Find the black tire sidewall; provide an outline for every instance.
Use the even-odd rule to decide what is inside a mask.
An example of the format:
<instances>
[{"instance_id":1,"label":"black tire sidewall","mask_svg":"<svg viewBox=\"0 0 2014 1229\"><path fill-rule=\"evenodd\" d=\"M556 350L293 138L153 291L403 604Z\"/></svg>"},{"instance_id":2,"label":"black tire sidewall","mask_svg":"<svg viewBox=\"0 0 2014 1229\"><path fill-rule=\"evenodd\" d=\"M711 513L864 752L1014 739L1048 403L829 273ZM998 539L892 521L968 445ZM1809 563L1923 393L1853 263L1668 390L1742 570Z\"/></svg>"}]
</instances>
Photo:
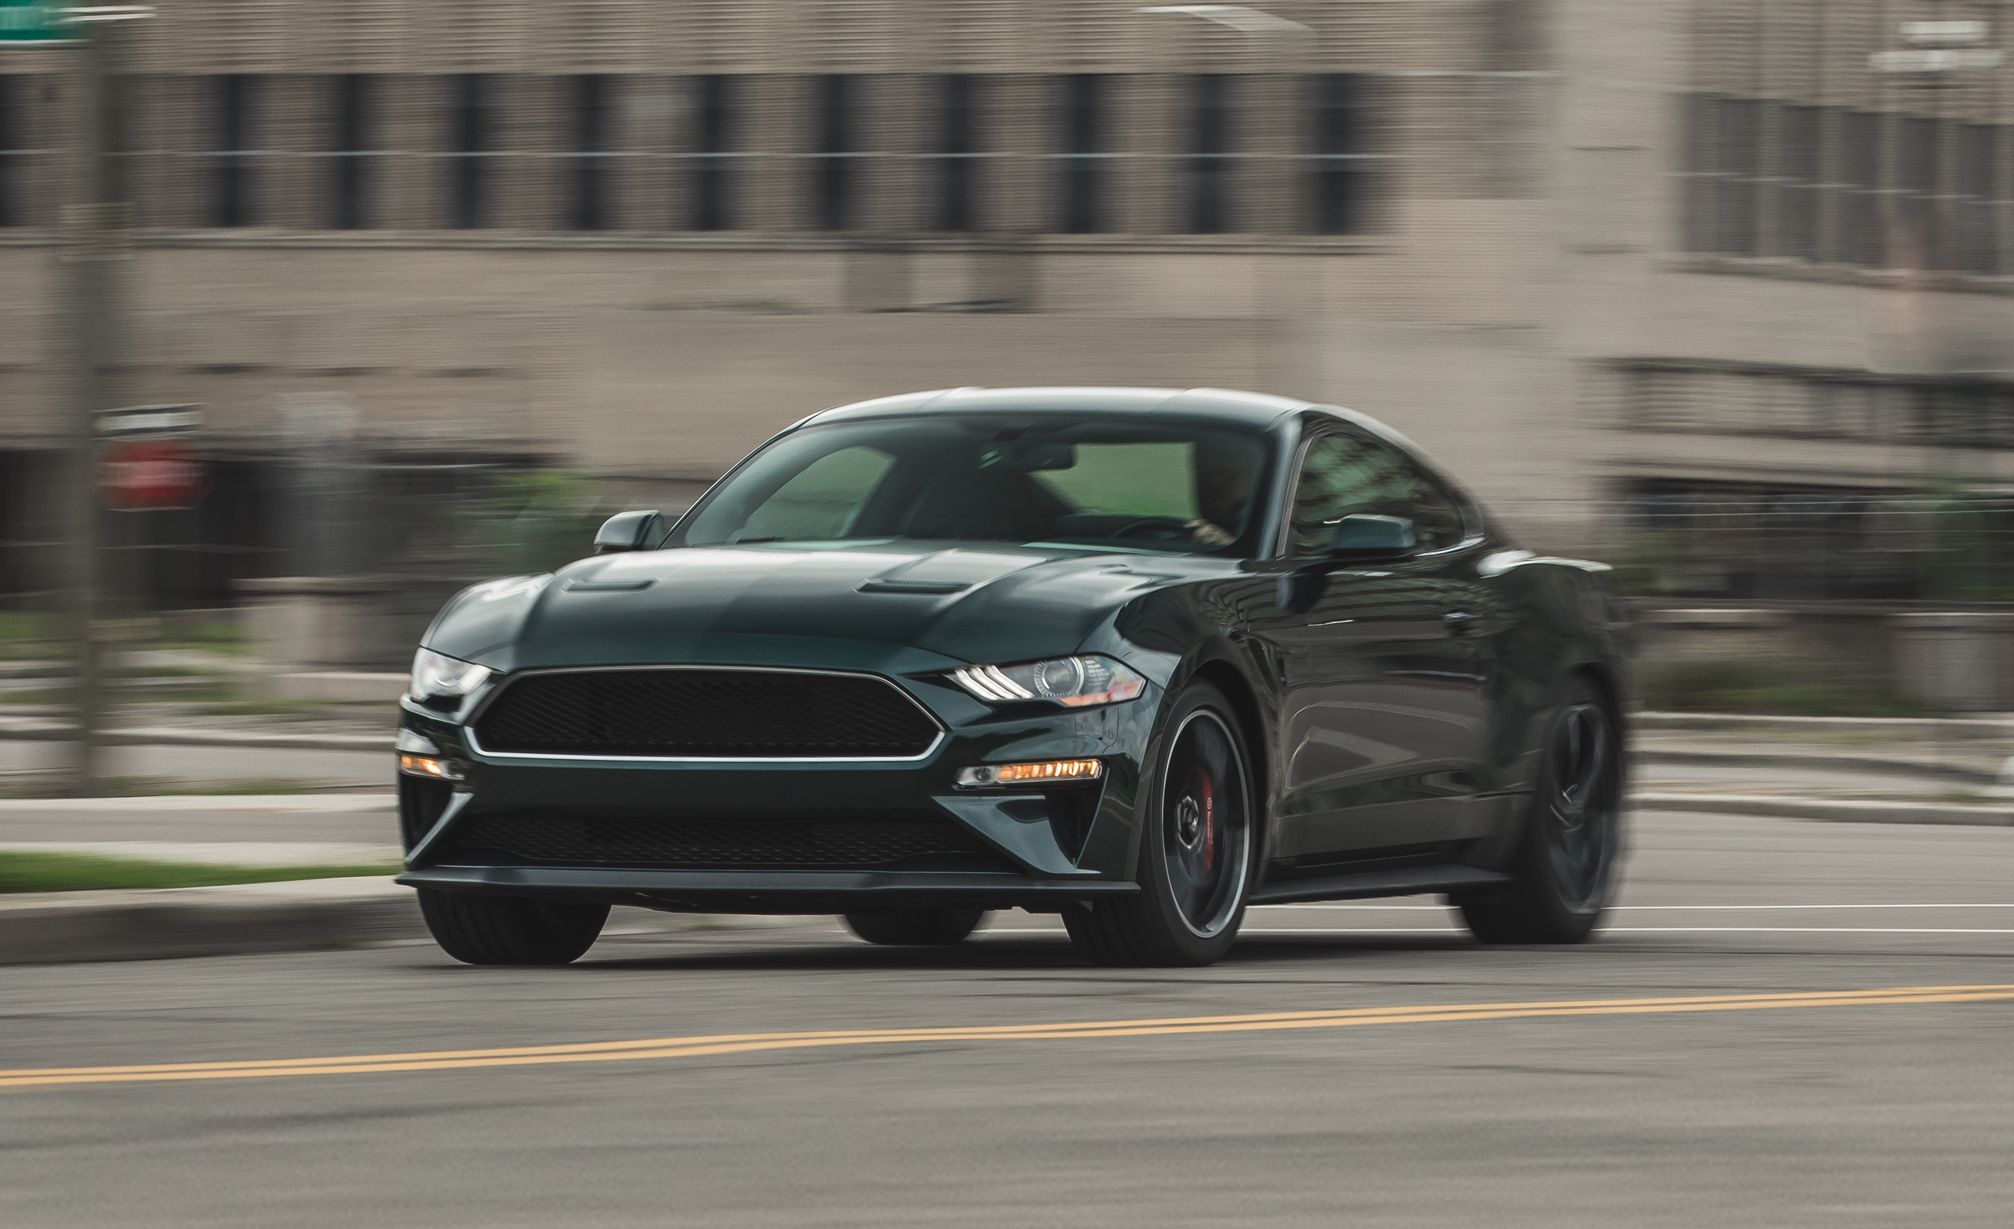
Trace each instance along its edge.
<instances>
[{"instance_id":1,"label":"black tire sidewall","mask_svg":"<svg viewBox=\"0 0 2014 1229\"><path fill-rule=\"evenodd\" d=\"M1261 789L1257 781L1249 736L1224 693L1209 683L1197 682L1185 687L1169 707L1149 776L1144 780L1136 811L1141 830L1136 876L1142 891L1134 903L1145 915L1154 946L1166 948L1167 963L1208 964L1228 953L1241 928L1262 850ZM1163 794L1177 734L1187 719L1200 709L1221 722L1235 742L1242 768L1249 841L1237 909L1223 929L1208 939L1195 934L1185 921L1172 895L1161 830Z\"/></svg>"}]
</instances>

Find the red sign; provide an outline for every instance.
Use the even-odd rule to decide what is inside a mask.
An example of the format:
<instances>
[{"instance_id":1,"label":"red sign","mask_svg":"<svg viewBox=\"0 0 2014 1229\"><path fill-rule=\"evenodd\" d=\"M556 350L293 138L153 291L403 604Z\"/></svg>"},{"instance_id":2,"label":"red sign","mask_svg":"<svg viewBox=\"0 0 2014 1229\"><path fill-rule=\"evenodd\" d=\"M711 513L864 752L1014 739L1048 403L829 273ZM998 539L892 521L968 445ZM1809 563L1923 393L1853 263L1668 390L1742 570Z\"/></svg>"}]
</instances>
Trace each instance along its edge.
<instances>
[{"instance_id":1,"label":"red sign","mask_svg":"<svg viewBox=\"0 0 2014 1229\"><path fill-rule=\"evenodd\" d=\"M105 444L101 457L100 483L106 505L116 511L135 511L185 509L198 505L207 492L207 482L201 457L186 439L155 439L115 440Z\"/></svg>"}]
</instances>

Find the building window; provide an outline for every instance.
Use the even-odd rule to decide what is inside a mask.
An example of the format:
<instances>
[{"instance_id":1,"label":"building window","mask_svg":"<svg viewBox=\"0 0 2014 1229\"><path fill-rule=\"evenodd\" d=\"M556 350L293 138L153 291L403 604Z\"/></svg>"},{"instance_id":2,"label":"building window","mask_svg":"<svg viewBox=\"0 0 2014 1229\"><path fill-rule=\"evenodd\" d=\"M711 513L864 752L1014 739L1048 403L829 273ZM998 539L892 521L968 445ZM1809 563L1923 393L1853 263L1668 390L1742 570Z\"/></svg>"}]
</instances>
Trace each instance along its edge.
<instances>
[{"instance_id":1,"label":"building window","mask_svg":"<svg viewBox=\"0 0 2014 1229\"><path fill-rule=\"evenodd\" d=\"M1893 199L1895 206L1891 220L1891 265L1904 269L1931 270L1945 267L1937 214L1938 175L1941 127L1937 120L1918 116L1893 117L1897 130L1898 190Z\"/></svg>"},{"instance_id":2,"label":"building window","mask_svg":"<svg viewBox=\"0 0 2014 1229\"><path fill-rule=\"evenodd\" d=\"M1105 229L1103 194L1106 155L1104 106L1107 79L1101 75L1078 74L1062 77L1061 102L1062 151L1060 183L1061 193L1061 230L1073 234L1095 233Z\"/></svg>"},{"instance_id":3,"label":"building window","mask_svg":"<svg viewBox=\"0 0 2014 1229\"><path fill-rule=\"evenodd\" d=\"M706 75L696 78L695 100L696 124L696 155L693 185L693 228L708 231L731 229L732 224L728 205L730 172L733 149L730 129L732 76Z\"/></svg>"},{"instance_id":4,"label":"building window","mask_svg":"<svg viewBox=\"0 0 2014 1229\"><path fill-rule=\"evenodd\" d=\"M1190 77L1192 104L1187 229L1192 233L1205 234L1220 233L1231 229L1228 182L1231 170L1231 79L1223 74L1200 74Z\"/></svg>"},{"instance_id":5,"label":"building window","mask_svg":"<svg viewBox=\"0 0 2014 1229\"><path fill-rule=\"evenodd\" d=\"M1718 107L1718 163L1716 169L1719 188L1715 213L1718 252L1731 256L1753 256L1759 254L1758 236L1759 204L1757 185L1760 168L1761 135L1759 127L1759 102L1744 98L1722 98Z\"/></svg>"},{"instance_id":6,"label":"building window","mask_svg":"<svg viewBox=\"0 0 2014 1229\"><path fill-rule=\"evenodd\" d=\"M1837 262L1872 267L1883 265L1886 251L1880 205L1881 181L1880 116L1864 111L1841 111L1835 117L1835 172L1836 193L1835 228L1829 257Z\"/></svg>"},{"instance_id":7,"label":"building window","mask_svg":"<svg viewBox=\"0 0 2014 1229\"><path fill-rule=\"evenodd\" d=\"M27 164L28 128L25 112L28 78L18 75L0 75L0 226L20 226L25 209L20 198L24 195L26 177L23 172Z\"/></svg>"},{"instance_id":8,"label":"building window","mask_svg":"<svg viewBox=\"0 0 2014 1229\"><path fill-rule=\"evenodd\" d=\"M590 73L573 77L570 84L571 152L566 159L568 186L567 224L574 230L597 230L607 225L606 169L609 156L608 145L609 77Z\"/></svg>"},{"instance_id":9,"label":"building window","mask_svg":"<svg viewBox=\"0 0 2014 1229\"><path fill-rule=\"evenodd\" d=\"M1774 196L1772 255L1808 262L1816 258L1820 192L1819 153L1820 109L1814 106L1783 105L1776 108L1776 123L1773 135L1770 178Z\"/></svg>"},{"instance_id":10,"label":"building window","mask_svg":"<svg viewBox=\"0 0 2014 1229\"><path fill-rule=\"evenodd\" d=\"M936 229L949 232L969 231L974 227L973 185L976 155L975 140L975 78L968 74L951 74L939 78L939 107L941 122L938 145L938 184Z\"/></svg>"},{"instance_id":11,"label":"building window","mask_svg":"<svg viewBox=\"0 0 2014 1229\"><path fill-rule=\"evenodd\" d=\"M2000 160L2001 129L1993 124L1963 124L1958 131L1958 149L1955 251L1960 268L1990 276L2002 274L2004 267L2000 255L1997 219L2000 204L1995 200L1994 171Z\"/></svg>"},{"instance_id":12,"label":"building window","mask_svg":"<svg viewBox=\"0 0 2014 1229\"><path fill-rule=\"evenodd\" d=\"M329 184L330 226L337 229L361 229L372 225L366 205L370 179L370 128L373 81L356 73L333 78L333 125Z\"/></svg>"},{"instance_id":13,"label":"building window","mask_svg":"<svg viewBox=\"0 0 2014 1229\"><path fill-rule=\"evenodd\" d=\"M247 147L251 127L250 114L256 103L256 80L246 74L227 74L216 77L215 110L215 194L213 200L212 225L225 229L252 225L252 171L255 152Z\"/></svg>"},{"instance_id":14,"label":"building window","mask_svg":"<svg viewBox=\"0 0 2014 1229\"><path fill-rule=\"evenodd\" d=\"M815 184L814 196L815 208L814 223L817 228L830 231L845 230L851 222L852 159L854 155L851 108L853 78L843 74L827 74L817 78L818 141L813 157Z\"/></svg>"},{"instance_id":15,"label":"building window","mask_svg":"<svg viewBox=\"0 0 2014 1229\"><path fill-rule=\"evenodd\" d=\"M1364 79L1355 73L1319 74L1312 82L1314 114L1310 168L1310 227L1314 233L1326 235L1349 235L1365 230L1365 166Z\"/></svg>"},{"instance_id":16,"label":"building window","mask_svg":"<svg viewBox=\"0 0 2014 1229\"><path fill-rule=\"evenodd\" d=\"M473 229L489 225L486 195L490 132L491 80L484 74L463 74L452 77L451 108L452 142L448 159L451 226L461 229Z\"/></svg>"}]
</instances>

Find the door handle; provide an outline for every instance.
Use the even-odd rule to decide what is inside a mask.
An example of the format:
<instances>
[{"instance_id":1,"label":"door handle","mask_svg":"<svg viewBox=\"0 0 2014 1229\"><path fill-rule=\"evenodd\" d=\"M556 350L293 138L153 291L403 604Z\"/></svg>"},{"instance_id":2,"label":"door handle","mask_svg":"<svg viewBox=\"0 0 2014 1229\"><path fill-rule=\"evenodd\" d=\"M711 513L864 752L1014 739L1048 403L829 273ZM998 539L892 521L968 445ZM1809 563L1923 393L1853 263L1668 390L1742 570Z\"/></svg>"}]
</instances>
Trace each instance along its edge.
<instances>
[{"instance_id":1,"label":"door handle","mask_svg":"<svg viewBox=\"0 0 2014 1229\"><path fill-rule=\"evenodd\" d=\"M1444 613L1443 622L1447 633L1452 636L1467 636L1475 630L1478 621L1476 616L1469 611L1455 610Z\"/></svg>"}]
</instances>

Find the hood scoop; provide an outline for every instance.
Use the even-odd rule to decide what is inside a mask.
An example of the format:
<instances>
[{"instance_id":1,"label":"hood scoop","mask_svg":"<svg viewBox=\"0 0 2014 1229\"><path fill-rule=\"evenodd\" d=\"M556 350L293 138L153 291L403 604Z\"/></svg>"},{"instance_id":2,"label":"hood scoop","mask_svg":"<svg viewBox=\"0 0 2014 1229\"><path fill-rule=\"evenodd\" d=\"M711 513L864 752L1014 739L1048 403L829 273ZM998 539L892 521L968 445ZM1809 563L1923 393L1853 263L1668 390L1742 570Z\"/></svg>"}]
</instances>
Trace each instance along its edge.
<instances>
[{"instance_id":1,"label":"hood scoop","mask_svg":"<svg viewBox=\"0 0 2014 1229\"><path fill-rule=\"evenodd\" d=\"M949 595L962 592L973 587L971 582L951 580L879 578L869 580L858 586L857 591L866 594Z\"/></svg>"},{"instance_id":2,"label":"hood scoop","mask_svg":"<svg viewBox=\"0 0 2014 1229\"><path fill-rule=\"evenodd\" d=\"M567 581L564 586L565 592L622 592L639 591L649 588L656 583L654 578L645 577L630 579L606 579L602 580L579 578Z\"/></svg>"}]
</instances>

